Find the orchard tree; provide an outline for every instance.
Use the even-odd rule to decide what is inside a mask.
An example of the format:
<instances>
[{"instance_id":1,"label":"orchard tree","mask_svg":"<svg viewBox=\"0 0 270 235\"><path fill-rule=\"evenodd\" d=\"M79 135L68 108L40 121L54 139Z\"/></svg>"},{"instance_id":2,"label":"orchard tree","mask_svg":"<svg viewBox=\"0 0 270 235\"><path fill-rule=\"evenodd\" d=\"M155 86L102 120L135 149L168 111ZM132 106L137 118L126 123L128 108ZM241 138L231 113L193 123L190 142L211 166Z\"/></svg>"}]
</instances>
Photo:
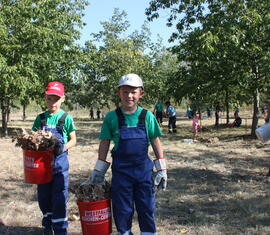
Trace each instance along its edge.
<instances>
[{"instance_id":1,"label":"orchard tree","mask_svg":"<svg viewBox=\"0 0 270 235\"><path fill-rule=\"evenodd\" d=\"M151 62L148 57L144 52L147 47L146 41L147 43L151 40L146 40L148 33L148 27L143 26L141 32L135 31L131 36L124 36L129 27L129 23L126 19L127 15L125 11L121 11L116 8L110 20L102 22L103 30L95 34L91 34L93 39L88 41L85 45L84 52L84 61L81 66L82 73L82 78L80 82L82 93L78 95L85 98L77 100L87 106L89 106L97 104L102 106L106 105L108 106L112 103L117 107L119 102L118 96L114 92L119 79L122 75L129 73L136 73L145 78L147 78L147 72L151 67Z\"/></svg>"},{"instance_id":2,"label":"orchard tree","mask_svg":"<svg viewBox=\"0 0 270 235\"><path fill-rule=\"evenodd\" d=\"M7 135L7 115L14 100L20 100L25 102L30 93L32 97L39 97L48 81L56 80L60 80L66 83L72 79L71 74L71 70L75 67L71 61L74 61L74 54L77 50L75 42L79 37L78 27L82 27L82 11L86 5L86 1L49 0L45 1L41 0L34 1L26 0L4 0L0 2L0 91L1 95L0 99L2 115L2 127Z\"/></svg>"},{"instance_id":3,"label":"orchard tree","mask_svg":"<svg viewBox=\"0 0 270 235\"><path fill-rule=\"evenodd\" d=\"M169 27L175 22L176 28L176 32L172 35L171 40L179 40L179 46L188 38L192 37L193 32L200 32L204 40L200 40L202 51L205 48L210 49L210 53L200 57L201 53L199 51L199 62L197 67L195 61L187 61L189 68L187 72L183 73L196 74L195 79L198 79L196 88L201 90L201 87L207 84L217 84L216 88L223 87L230 91L232 87L247 98L246 102L249 103L252 97L254 109L251 133L254 137L256 128L258 121L258 108L259 94L265 90L269 76L269 68L267 61L269 61L269 19L270 2L266 0L237 0L227 1L223 0L217 1L203 0L193 1L189 0L181 1L170 1L152 0L146 12L150 21L158 16L158 10L168 8L172 11L168 21ZM207 67L211 74L208 79L202 75ZM188 52L194 52L196 50L190 47ZM225 91L225 98L230 95ZM190 94L195 93L191 89ZM178 79L182 83L183 79ZM212 89L208 91L212 94Z\"/></svg>"},{"instance_id":4,"label":"orchard tree","mask_svg":"<svg viewBox=\"0 0 270 235\"><path fill-rule=\"evenodd\" d=\"M164 102L169 99L172 95L170 88L174 86L174 82L172 85L173 78L175 74L179 69L179 64L176 56L167 50L162 44L162 40L152 46L149 56L151 60L152 68L148 75L150 77L147 81L147 91L145 97L148 103L159 102ZM175 95L176 101L181 101Z\"/></svg>"},{"instance_id":5,"label":"orchard tree","mask_svg":"<svg viewBox=\"0 0 270 235\"><path fill-rule=\"evenodd\" d=\"M204 30L198 29L186 36L180 46L174 48L174 51L177 52L179 61L181 61L181 67L174 77L175 82L170 82L168 85L170 89L170 93L176 98L186 97L192 100L196 103L205 104L213 104L217 102L223 103L225 107L227 116L227 124L229 121L229 110L230 104L235 103L239 100L242 100L242 95L240 87L239 71L235 70L234 55L232 45L233 43L225 32L217 37L206 35L205 34Z\"/></svg>"},{"instance_id":6,"label":"orchard tree","mask_svg":"<svg viewBox=\"0 0 270 235\"><path fill-rule=\"evenodd\" d=\"M129 35L126 34L129 27L129 23L126 19L127 15L125 11L121 11L116 8L112 17L108 21L100 22L104 29L99 32L91 35L93 39L88 41L83 49L83 56L84 60L80 67L82 72L78 83L80 93L74 94L77 98L77 102L86 107L95 106L109 106L113 104L118 107L119 99L115 92L115 88L118 83L119 78L125 74L130 73L136 73L143 78L146 94L141 102L147 104L153 104L159 98L163 100L168 97L167 92L167 81L170 77L172 73L176 71L177 63L177 58L167 51L162 44L161 38L156 42L151 42L151 34L146 21L139 30L136 30Z\"/></svg>"}]
</instances>

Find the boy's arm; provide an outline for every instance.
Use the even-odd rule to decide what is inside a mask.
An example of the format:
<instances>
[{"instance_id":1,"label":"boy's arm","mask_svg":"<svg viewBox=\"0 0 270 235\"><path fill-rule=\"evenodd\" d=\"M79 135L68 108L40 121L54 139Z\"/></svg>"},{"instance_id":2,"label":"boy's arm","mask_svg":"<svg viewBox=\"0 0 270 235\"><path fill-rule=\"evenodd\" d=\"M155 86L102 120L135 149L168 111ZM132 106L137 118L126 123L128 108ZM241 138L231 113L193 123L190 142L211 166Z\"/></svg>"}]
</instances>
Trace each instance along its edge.
<instances>
[{"instance_id":1,"label":"boy's arm","mask_svg":"<svg viewBox=\"0 0 270 235\"><path fill-rule=\"evenodd\" d=\"M73 131L69 134L69 141L66 143L65 148L66 146L66 150L70 149L75 146L77 142L76 139L76 134L75 130Z\"/></svg>"},{"instance_id":2,"label":"boy's arm","mask_svg":"<svg viewBox=\"0 0 270 235\"><path fill-rule=\"evenodd\" d=\"M156 157L156 159L160 159L163 158L163 149L159 138L157 137L152 139L151 140L151 144Z\"/></svg>"},{"instance_id":3,"label":"boy's arm","mask_svg":"<svg viewBox=\"0 0 270 235\"><path fill-rule=\"evenodd\" d=\"M106 158L109 150L110 144L110 140L108 140L102 139L100 142L99 146L98 155L98 160L105 161L106 161Z\"/></svg>"},{"instance_id":4,"label":"boy's arm","mask_svg":"<svg viewBox=\"0 0 270 235\"><path fill-rule=\"evenodd\" d=\"M88 181L93 184L100 184L104 182L105 175L110 165L110 163L106 161L107 154L109 150L110 144L110 140L104 139L103 138L100 142L99 146L98 155L98 160L97 160L93 171L92 172Z\"/></svg>"}]
</instances>

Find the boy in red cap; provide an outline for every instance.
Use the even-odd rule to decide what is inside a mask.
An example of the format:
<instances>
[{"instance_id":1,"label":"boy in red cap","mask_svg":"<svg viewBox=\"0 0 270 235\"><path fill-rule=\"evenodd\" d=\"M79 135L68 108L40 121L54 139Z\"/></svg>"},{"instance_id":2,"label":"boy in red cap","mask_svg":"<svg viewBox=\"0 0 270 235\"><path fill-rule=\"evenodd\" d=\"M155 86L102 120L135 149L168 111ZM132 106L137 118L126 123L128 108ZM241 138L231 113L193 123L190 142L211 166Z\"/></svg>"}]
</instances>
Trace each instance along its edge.
<instances>
[{"instance_id":1,"label":"boy in red cap","mask_svg":"<svg viewBox=\"0 0 270 235\"><path fill-rule=\"evenodd\" d=\"M49 183L43 184L39 184L37 188L38 200L39 206L43 214L42 224L44 227L43 235L52 235L54 230L54 235L66 235L68 226L67 209L68 185L68 170L69 166L68 157L68 149L72 148L76 143L76 139L75 126L72 117L60 108L65 99L63 83L55 81L48 83L45 93L45 100L48 110L38 115L35 120L33 125L32 130L36 131L42 129L48 131L50 131L58 138L59 142L55 148L55 154L53 170L53 180Z\"/></svg>"}]
</instances>

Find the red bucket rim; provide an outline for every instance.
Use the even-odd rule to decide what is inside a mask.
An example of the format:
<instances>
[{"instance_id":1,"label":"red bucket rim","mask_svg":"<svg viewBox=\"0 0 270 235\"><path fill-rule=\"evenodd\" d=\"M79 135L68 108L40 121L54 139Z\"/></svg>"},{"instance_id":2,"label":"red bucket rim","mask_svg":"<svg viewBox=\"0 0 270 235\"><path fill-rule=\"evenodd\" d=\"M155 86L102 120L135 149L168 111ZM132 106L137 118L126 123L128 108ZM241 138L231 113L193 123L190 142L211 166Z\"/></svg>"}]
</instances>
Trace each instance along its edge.
<instances>
[{"instance_id":1,"label":"red bucket rim","mask_svg":"<svg viewBox=\"0 0 270 235\"><path fill-rule=\"evenodd\" d=\"M22 149L23 151L36 152L53 152L54 150L55 149L43 150L36 150L26 149Z\"/></svg>"},{"instance_id":2,"label":"red bucket rim","mask_svg":"<svg viewBox=\"0 0 270 235\"><path fill-rule=\"evenodd\" d=\"M111 198L108 198L103 200L92 202L84 202L77 200L77 204L89 204L89 203L93 204L97 204L108 201L109 200L111 200Z\"/></svg>"}]
</instances>

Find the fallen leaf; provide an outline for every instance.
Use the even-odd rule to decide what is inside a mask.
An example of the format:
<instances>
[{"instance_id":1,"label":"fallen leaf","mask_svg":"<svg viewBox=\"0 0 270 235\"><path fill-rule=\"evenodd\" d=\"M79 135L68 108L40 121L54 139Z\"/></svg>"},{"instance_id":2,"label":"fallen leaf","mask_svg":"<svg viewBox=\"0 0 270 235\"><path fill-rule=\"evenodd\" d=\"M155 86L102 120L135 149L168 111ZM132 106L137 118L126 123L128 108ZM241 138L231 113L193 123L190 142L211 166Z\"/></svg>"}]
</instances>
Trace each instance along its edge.
<instances>
[{"instance_id":1,"label":"fallen leaf","mask_svg":"<svg viewBox=\"0 0 270 235\"><path fill-rule=\"evenodd\" d=\"M69 217L70 222L71 221L77 221L81 219L77 216L78 215L73 214Z\"/></svg>"},{"instance_id":2,"label":"fallen leaf","mask_svg":"<svg viewBox=\"0 0 270 235\"><path fill-rule=\"evenodd\" d=\"M188 230L187 228L184 228L180 229L180 231L181 234L185 234L189 231Z\"/></svg>"}]
</instances>

